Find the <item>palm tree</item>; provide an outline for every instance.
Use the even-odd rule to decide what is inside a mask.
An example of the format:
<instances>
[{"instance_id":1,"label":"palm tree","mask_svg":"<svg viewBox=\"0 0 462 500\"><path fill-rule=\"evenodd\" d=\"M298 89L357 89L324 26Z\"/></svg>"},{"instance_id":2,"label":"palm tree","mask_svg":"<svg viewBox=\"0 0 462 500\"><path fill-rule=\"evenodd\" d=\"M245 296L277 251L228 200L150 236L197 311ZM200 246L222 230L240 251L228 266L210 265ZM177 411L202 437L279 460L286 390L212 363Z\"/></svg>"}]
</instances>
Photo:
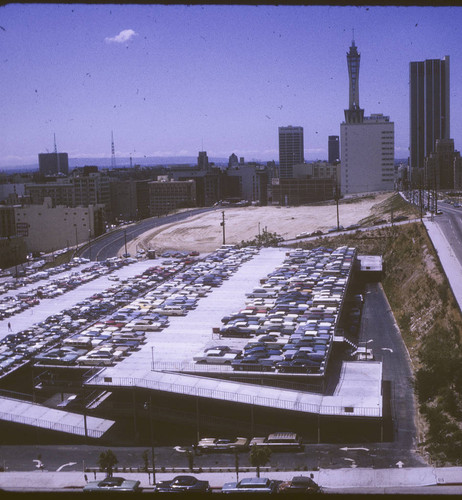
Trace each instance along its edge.
<instances>
[{"instance_id":1,"label":"palm tree","mask_svg":"<svg viewBox=\"0 0 462 500\"><path fill-rule=\"evenodd\" d=\"M108 449L107 451L101 453L98 460L98 464L101 470L105 470L108 477L112 477L113 467L119 462L112 450Z\"/></svg>"},{"instance_id":2,"label":"palm tree","mask_svg":"<svg viewBox=\"0 0 462 500\"><path fill-rule=\"evenodd\" d=\"M257 477L260 477L260 466L264 466L269 462L271 454L270 448L266 446L262 446L252 445L250 452L250 461L251 465L257 468Z\"/></svg>"}]
</instances>

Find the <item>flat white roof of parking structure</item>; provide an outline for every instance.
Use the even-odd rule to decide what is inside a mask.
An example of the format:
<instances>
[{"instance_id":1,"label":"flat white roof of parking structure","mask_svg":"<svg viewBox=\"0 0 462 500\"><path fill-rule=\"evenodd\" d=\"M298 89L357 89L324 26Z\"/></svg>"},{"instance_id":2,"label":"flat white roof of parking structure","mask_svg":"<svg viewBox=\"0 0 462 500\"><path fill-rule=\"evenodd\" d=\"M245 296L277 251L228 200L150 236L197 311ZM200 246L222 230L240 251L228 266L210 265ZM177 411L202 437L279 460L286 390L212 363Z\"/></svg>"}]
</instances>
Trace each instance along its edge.
<instances>
[{"instance_id":1,"label":"flat white roof of parking structure","mask_svg":"<svg viewBox=\"0 0 462 500\"><path fill-rule=\"evenodd\" d=\"M146 334L147 342L140 349L112 367L106 368L87 382L91 385L126 387L138 387L174 393L271 407L303 412L336 415L382 417L381 376L381 363L344 363L336 393L330 396L218 379L205 377L175 373L191 364L194 355L213 345L225 344L233 348L241 348L248 342L247 338L220 338L212 333L212 329L221 325L221 318L229 313L243 309L247 300L246 294L260 284L260 280L282 263L287 249L279 248L262 248L258 254L244 264L229 278L207 296L200 299L197 308L180 317L170 317L170 325L161 332L150 332ZM230 367L219 366L216 371L233 371ZM210 366L207 371L213 372L215 367Z\"/></svg>"},{"instance_id":2,"label":"flat white roof of parking structure","mask_svg":"<svg viewBox=\"0 0 462 500\"><path fill-rule=\"evenodd\" d=\"M377 361L365 362L367 361L354 361L350 362L343 362L340 375L339 382L332 396L324 396L322 413L329 413L328 407L343 408L342 415L356 414L356 408L376 408L382 415L382 363Z\"/></svg>"},{"instance_id":3,"label":"flat white roof of parking structure","mask_svg":"<svg viewBox=\"0 0 462 500\"><path fill-rule=\"evenodd\" d=\"M38 404L4 397L0 397L0 403L1 407L0 416L0 420L22 424L59 432L82 436L86 435L91 438L99 438L112 427L115 422L111 420L77 414L66 411L49 408Z\"/></svg>"},{"instance_id":4,"label":"flat white roof of parking structure","mask_svg":"<svg viewBox=\"0 0 462 500\"><path fill-rule=\"evenodd\" d=\"M108 369L119 377L137 377L139 372L150 370L154 359L154 369L167 369L166 365L172 363L172 370L176 364L177 369L181 369L179 365L183 363L191 363L195 354L202 352L207 347L214 345L228 345L233 348L241 348L248 343L249 338L220 338L213 334L213 328L221 326L221 318L230 313L244 309L247 297L244 295L260 284L260 280L282 263L285 257L285 249L270 249L264 248L250 260L244 263L226 280L219 287L213 288L211 293L199 299L196 309L189 310L186 316L169 316L169 324L164 330L155 332L146 332L146 343L142 345L140 350L132 353L128 357L117 363L115 367Z\"/></svg>"}]
</instances>

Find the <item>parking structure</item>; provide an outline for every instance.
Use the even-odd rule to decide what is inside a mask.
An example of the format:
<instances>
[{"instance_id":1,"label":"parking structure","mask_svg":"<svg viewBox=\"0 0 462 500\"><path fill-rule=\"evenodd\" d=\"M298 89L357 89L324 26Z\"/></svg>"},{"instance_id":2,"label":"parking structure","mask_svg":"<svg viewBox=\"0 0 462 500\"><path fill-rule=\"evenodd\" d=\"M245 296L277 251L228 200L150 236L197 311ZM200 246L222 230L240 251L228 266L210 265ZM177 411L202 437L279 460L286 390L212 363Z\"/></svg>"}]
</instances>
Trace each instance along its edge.
<instances>
[{"instance_id":1,"label":"parking structure","mask_svg":"<svg viewBox=\"0 0 462 500\"><path fill-rule=\"evenodd\" d=\"M150 397L184 396L184 383L194 382L197 389L190 394L199 394L201 385L220 380L224 390L216 391L214 397L204 385L203 398L205 402L226 397L227 391L274 392L275 387L289 387L282 396L291 396L303 385L305 394L299 395L298 411L320 414L335 404L323 395L328 363L335 342L345 341L345 332L339 327L356 256L355 249L344 247L336 249L319 248L314 251L243 248L222 248L203 259L182 258L156 263L133 279L95 294L89 300L47 319L56 325L56 343L34 357L34 380L44 398L51 402L53 392L65 384L74 394L68 409L91 411L107 416L111 401L126 396L124 380L141 392L148 391ZM381 404L375 390L380 371L374 370L374 388L369 396L378 410L368 415L358 407L370 405L370 401L353 401L351 406L340 405L336 415L381 417ZM173 384L160 388L159 377L164 381L167 373ZM241 268L252 259L256 263L247 265L251 277ZM234 313L228 312L242 301L241 309ZM84 313L89 315L82 323L78 318ZM312 393L305 393L309 385L316 390ZM74 323L77 334L67 327ZM108 310L109 304L119 306ZM350 411L356 405L359 411ZM182 387L179 394L175 386ZM286 407L293 412L296 407Z\"/></svg>"}]
</instances>

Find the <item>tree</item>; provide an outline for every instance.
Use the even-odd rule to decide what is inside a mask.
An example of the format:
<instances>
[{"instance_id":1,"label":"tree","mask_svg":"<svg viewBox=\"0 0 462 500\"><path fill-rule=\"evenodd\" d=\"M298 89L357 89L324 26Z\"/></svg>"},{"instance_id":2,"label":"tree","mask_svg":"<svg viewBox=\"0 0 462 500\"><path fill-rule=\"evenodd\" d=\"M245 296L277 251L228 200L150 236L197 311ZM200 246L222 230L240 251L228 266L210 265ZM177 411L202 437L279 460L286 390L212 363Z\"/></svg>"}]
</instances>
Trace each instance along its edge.
<instances>
[{"instance_id":1,"label":"tree","mask_svg":"<svg viewBox=\"0 0 462 500\"><path fill-rule=\"evenodd\" d=\"M250 461L251 465L257 468L257 477L260 477L260 467L265 465L269 462L271 454L270 448L266 446L262 446L252 445L250 452Z\"/></svg>"},{"instance_id":2,"label":"tree","mask_svg":"<svg viewBox=\"0 0 462 500\"><path fill-rule=\"evenodd\" d=\"M101 453L98 460L98 464L100 468L105 471L108 477L112 477L113 467L119 462L113 451L108 449L107 451Z\"/></svg>"},{"instance_id":3,"label":"tree","mask_svg":"<svg viewBox=\"0 0 462 500\"><path fill-rule=\"evenodd\" d=\"M149 450L144 450L142 456L143 461L144 465L144 471L147 472L149 471Z\"/></svg>"}]
</instances>

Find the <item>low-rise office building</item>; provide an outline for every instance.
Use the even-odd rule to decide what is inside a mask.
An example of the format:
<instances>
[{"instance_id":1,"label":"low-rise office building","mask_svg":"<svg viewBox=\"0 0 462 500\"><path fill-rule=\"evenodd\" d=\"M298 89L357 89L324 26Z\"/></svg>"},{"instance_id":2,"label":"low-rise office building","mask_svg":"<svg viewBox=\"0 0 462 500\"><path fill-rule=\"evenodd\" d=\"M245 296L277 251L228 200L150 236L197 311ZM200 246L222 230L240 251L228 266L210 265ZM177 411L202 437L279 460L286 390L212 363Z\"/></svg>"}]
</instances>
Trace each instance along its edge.
<instances>
[{"instance_id":1,"label":"low-rise office building","mask_svg":"<svg viewBox=\"0 0 462 500\"><path fill-rule=\"evenodd\" d=\"M84 207L53 206L52 200L47 197L42 205L27 205L14 207L16 227L21 229L28 252L47 252L84 243L104 232L104 205L91 205Z\"/></svg>"},{"instance_id":2,"label":"low-rise office building","mask_svg":"<svg viewBox=\"0 0 462 500\"><path fill-rule=\"evenodd\" d=\"M339 180L339 165L335 165L319 161L309 164L305 163L293 166L293 178L289 179L279 178L273 178L272 183L272 198L273 204L286 205L302 205L332 199L334 199Z\"/></svg>"},{"instance_id":3,"label":"low-rise office building","mask_svg":"<svg viewBox=\"0 0 462 500\"><path fill-rule=\"evenodd\" d=\"M181 181L177 181L169 180L167 176L160 176L158 181L148 182L149 196L149 211L151 216L162 215L177 208L193 207L196 206L196 188L195 181L191 180Z\"/></svg>"}]
</instances>

